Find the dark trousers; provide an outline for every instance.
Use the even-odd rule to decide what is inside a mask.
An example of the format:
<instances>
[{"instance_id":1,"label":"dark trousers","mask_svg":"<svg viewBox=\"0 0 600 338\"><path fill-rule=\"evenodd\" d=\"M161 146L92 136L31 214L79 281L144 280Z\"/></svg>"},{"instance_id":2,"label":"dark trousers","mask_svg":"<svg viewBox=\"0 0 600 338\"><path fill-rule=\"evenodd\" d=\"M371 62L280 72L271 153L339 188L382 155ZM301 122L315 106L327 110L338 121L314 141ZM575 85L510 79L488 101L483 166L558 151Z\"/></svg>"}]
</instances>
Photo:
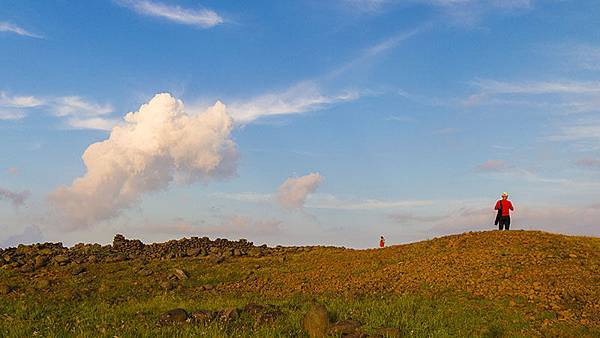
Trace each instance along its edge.
<instances>
[{"instance_id":1,"label":"dark trousers","mask_svg":"<svg viewBox=\"0 0 600 338\"><path fill-rule=\"evenodd\" d=\"M504 230L509 230L510 226L510 216L501 216L499 219L499 230L503 230L504 227Z\"/></svg>"}]
</instances>

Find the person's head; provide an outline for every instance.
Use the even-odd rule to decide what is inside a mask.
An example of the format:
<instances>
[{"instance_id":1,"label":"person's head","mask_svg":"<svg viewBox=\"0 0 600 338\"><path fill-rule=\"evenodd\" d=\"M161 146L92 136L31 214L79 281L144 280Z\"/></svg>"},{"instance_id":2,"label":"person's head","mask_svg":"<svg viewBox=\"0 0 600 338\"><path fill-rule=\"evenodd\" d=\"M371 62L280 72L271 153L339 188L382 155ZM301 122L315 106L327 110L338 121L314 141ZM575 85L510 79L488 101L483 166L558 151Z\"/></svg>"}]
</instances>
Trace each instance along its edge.
<instances>
[{"instance_id":1,"label":"person's head","mask_svg":"<svg viewBox=\"0 0 600 338\"><path fill-rule=\"evenodd\" d=\"M506 200L508 198L508 194L507 192L503 192L501 196L503 200Z\"/></svg>"},{"instance_id":2,"label":"person's head","mask_svg":"<svg viewBox=\"0 0 600 338\"><path fill-rule=\"evenodd\" d=\"M384 236L383 235L379 238L384 239Z\"/></svg>"}]
</instances>

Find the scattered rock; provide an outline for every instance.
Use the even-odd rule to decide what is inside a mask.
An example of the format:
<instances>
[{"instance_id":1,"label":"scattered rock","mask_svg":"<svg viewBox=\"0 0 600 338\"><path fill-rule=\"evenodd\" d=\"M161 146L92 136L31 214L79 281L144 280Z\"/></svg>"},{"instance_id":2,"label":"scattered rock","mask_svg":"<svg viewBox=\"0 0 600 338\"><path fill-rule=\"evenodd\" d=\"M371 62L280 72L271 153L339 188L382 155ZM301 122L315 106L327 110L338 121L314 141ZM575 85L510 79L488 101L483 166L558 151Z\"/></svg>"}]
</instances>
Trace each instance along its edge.
<instances>
[{"instance_id":1,"label":"scattered rock","mask_svg":"<svg viewBox=\"0 0 600 338\"><path fill-rule=\"evenodd\" d=\"M178 308L167 311L160 316L160 322L165 324L170 323L181 323L187 321L188 317L189 317L187 313L184 309Z\"/></svg>"},{"instance_id":2,"label":"scattered rock","mask_svg":"<svg viewBox=\"0 0 600 338\"><path fill-rule=\"evenodd\" d=\"M143 276L145 277L149 276L153 274L153 271L149 269L144 268L140 270L139 269L138 273Z\"/></svg>"},{"instance_id":3,"label":"scattered rock","mask_svg":"<svg viewBox=\"0 0 600 338\"><path fill-rule=\"evenodd\" d=\"M23 273L29 273L34 271L34 266L31 264L23 264L19 269L20 272Z\"/></svg>"},{"instance_id":4,"label":"scattered rock","mask_svg":"<svg viewBox=\"0 0 600 338\"><path fill-rule=\"evenodd\" d=\"M187 280L189 277L187 273L183 270L182 269L174 268L173 271L173 275L178 279L181 281Z\"/></svg>"},{"instance_id":5,"label":"scattered rock","mask_svg":"<svg viewBox=\"0 0 600 338\"><path fill-rule=\"evenodd\" d=\"M71 270L71 274L75 276L80 274L86 271L86 268L84 266L78 265Z\"/></svg>"},{"instance_id":6,"label":"scattered rock","mask_svg":"<svg viewBox=\"0 0 600 338\"><path fill-rule=\"evenodd\" d=\"M208 322L212 320L216 317L216 313L212 311L206 310L198 310L200 311L195 311L191 313L191 317L192 319L193 317L194 321L204 323Z\"/></svg>"},{"instance_id":7,"label":"scattered rock","mask_svg":"<svg viewBox=\"0 0 600 338\"><path fill-rule=\"evenodd\" d=\"M41 256L36 256L35 260L34 261L34 266L36 270L45 267L48 263L48 257L40 255Z\"/></svg>"},{"instance_id":8,"label":"scattered rock","mask_svg":"<svg viewBox=\"0 0 600 338\"><path fill-rule=\"evenodd\" d=\"M213 261L214 264L219 264L221 263L226 259L222 256L215 256L212 261Z\"/></svg>"},{"instance_id":9,"label":"scattered rock","mask_svg":"<svg viewBox=\"0 0 600 338\"><path fill-rule=\"evenodd\" d=\"M311 338L324 337L326 336L329 325L329 320L328 313L324 305L317 303L313 303L304 317L303 322L303 327Z\"/></svg>"},{"instance_id":10,"label":"scattered rock","mask_svg":"<svg viewBox=\"0 0 600 338\"><path fill-rule=\"evenodd\" d=\"M278 318L282 316L283 314L284 313L279 310L266 310L268 311L264 311L257 314L256 323L260 325L268 323L272 323Z\"/></svg>"},{"instance_id":11,"label":"scattered rock","mask_svg":"<svg viewBox=\"0 0 600 338\"><path fill-rule=\"evenodd\" d=\"M8 285L4 284L0 284L0 295L5 295L9 294L12 290L12 288Z\"/></svg>"},{"instance_id":12,"label":"scattered rock","mask_svg":"<svg viewBox=\"0 0 600 338\"><path fill-rule=\"evenodd\" d=\"M238 309L234 308L228 308L230 309L225 309L219 312L219 318L221 321L228 322L236 320L239 318L239 313Z\"/></svg>"},{"instance_id":13,"label":"scattered rock","mask_svg":"<svg viewBox=\"0 0 600 338\"><path fill-rule=\"evenodd\" d=\"M254 303L250 303L246 305L243 310L248 313L251 314L257 314L261 312L263 312L267 309L266 306Z\"/></svg>"},{"instance_id":14,"label":"scattered rock","mask_svg":"<svg viewBox=\"0 0 600 338\"><path fill-rule=\"evenodd\" d=\"M53 258L53 261L59 265L65 265L70 262L70 260L68 256L64 255L58 255Z\"/></svg>"},{"instance_id":15,"label":"scattered rock","mask_svg":"<svg viewBox=\"0 0 600 338\"><path fill-rule=\"evenodd\" d=\"M328 330L329 335L346 335L355 333L357 329L363 325L355 320L349 319L347 320L343 320L331 325Z\"/></svg>"}]
</instances>

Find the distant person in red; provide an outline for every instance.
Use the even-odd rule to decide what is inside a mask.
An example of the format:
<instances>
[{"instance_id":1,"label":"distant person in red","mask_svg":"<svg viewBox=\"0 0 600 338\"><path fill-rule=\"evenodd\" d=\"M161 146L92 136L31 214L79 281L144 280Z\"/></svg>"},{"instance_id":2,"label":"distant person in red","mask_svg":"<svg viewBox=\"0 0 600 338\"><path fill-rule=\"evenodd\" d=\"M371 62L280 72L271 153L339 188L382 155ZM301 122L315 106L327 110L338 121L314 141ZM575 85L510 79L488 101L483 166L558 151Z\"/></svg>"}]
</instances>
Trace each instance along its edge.
<instances>
[{"instance_id":1,"label":"distant person in red","mask_svg":"<svg viewBox=\"0 0 600 338\"><path fill-rule=\"evenodd\" d=\"M495 224L499 226L499 230L509 230L510 224L510 211L514 211L513 205L508 199L508 192L503 192L501 196L501 200L497 201L495 206L495 210L499 210L498 211L496 219Z\"/></svg>"},{"instance_id":2,"label":"distant person in red","mask_svg":"<svg viewBox=\"0 0 600 338\"><path fill-rule=\"evenodd\" d=\"M379 246L380 248L384 248L385 246L385 241L384 236L380 236Z\"/></svg>"}]
</instances>

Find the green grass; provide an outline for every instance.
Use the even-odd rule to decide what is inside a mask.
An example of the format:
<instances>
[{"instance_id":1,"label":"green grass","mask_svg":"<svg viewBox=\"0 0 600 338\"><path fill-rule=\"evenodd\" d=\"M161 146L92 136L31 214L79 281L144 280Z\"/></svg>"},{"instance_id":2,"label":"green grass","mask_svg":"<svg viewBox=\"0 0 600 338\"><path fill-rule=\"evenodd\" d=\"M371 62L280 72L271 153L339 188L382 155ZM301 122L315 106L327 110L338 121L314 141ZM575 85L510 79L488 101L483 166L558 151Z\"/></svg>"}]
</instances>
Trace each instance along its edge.
<instances>
[{"instance_id":1,"label":"green grass","mask_svg":"<svg viewBox=\"0 0 600 338\"><path fill-rule=\"evenodd\" d=\"M16 291L7 296L0 296L0 337L75 337L187 337L192 336L215 337L303 337L302 320L313 297L327 307L332 321L354 318L364 324L363 329L371 333L380 328L389 327L399 328L404 336L425 337L509 337L549 335L588 337L600 336L600 331L589 329L584 326L572 327L565 324L548 328L540 327L539 323L551 314L535 313L536 321L526 317L536 311L525 303L513 308L505 301L493 301L447 290L428 290L403 294L367 294L359 296L332 294L311 295L291 293L280 298L268 298L258 293L238 293L231 291L201 291L199 287L208 284L228 283L242 280L250 271L259 276L267 276L273 271L301 269L303 267L284 264L273 264L275 257L236 259L216 266L203 259L183 259L151 262L144 267L154 270L154 275L142 278L136 271L143 266L137 261L90 265L87 272L78 276L71 276L67 267L53 267L49 275L54 284L47 290L37 290L31 277L0 268L0 280L14 287ZM218 310L234 307L240 308L251 302L277 305L284 314L271 324L257 325L248 314L243 314L238 320L228 323L216 321L206 325L190 323L160 327L156 325L161 313L180 306L189 312L199 310ZM159 285L174 267L184 267L191 277L172 291L165 291Z\"/></svg>"},{"instance_id":2,"label":"green grass","mask_svg":"<svg viewBox=\"0 0 600 338\"><path fill-rule=\"evenodd\" d=\"M264 299L259 295L236 295L200 294L191 297L175 292L169 292L141 299L129 299L118 304L112 304L95 297L80 301L46 302L37 298L25 296L17 302L8 302L3 298L0 303L0 312L10 315L11 319L3 318L0 336L32 336L36 334L43 336L116 336L212 336L216 337L231 336L303 336L301 321L310 301L307 297L299 295L281 299ZM352 318L363 323L365 331L373 331L382 327L398 327L408 336L426 337L463 336L485 336L518 335L528 327L526 321L516 313L510 313L489 303L478 300L452 299L448 298L434 299L411 295L399 296L373 296L354 298L345 298L323 295L318 300L325 304L330 313L332 321ZM164 327L155 326L160 314L172 308L181 307L187 310L215 310L232 307L241 307L250 302L266 303L278 305L284 314L275 323L256 327L251 318L244 314L239 320L227 324L217 322L207 325L189 323Z\"/></svg>"}]
</instances>

